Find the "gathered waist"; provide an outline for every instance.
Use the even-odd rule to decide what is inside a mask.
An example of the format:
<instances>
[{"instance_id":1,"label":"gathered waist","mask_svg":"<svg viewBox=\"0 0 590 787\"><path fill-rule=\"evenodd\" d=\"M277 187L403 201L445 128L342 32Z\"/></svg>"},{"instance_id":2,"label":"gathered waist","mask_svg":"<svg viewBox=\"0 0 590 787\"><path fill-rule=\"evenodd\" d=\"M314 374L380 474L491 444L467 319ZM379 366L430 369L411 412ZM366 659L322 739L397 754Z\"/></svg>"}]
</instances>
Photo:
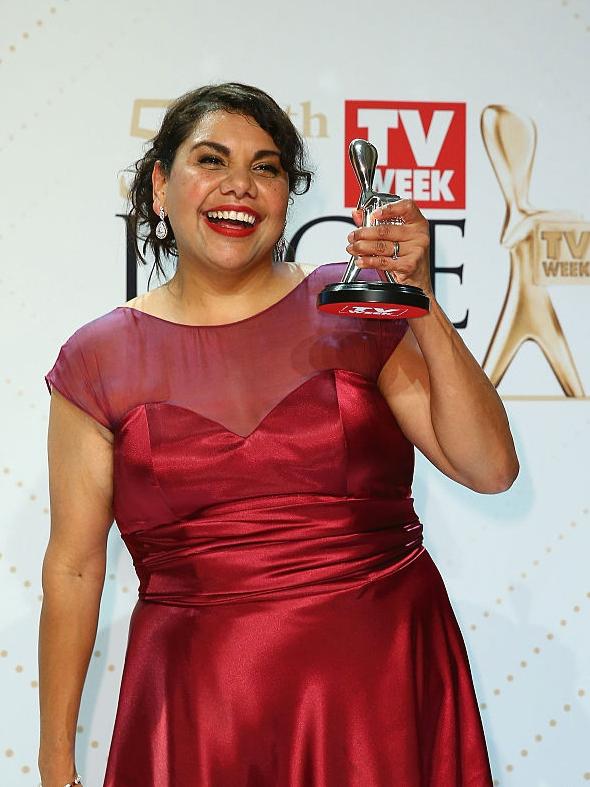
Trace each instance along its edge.
<instances>
[{"instance_id":1,"label":"gathered waist","mask_svg":"<svg viewBox=\"0 0 590 787\"><path fill-rule=\"evenodd\" d=\"M422 545L422 527L414 511L412 498L397 500L295 496L262 497L210 507L191 517L122 535L133 559L140 583L139 596L142 600L163 604L194 606L310 595L356 584L389 572L410 559Z\"/></svg>"}]
</instances>

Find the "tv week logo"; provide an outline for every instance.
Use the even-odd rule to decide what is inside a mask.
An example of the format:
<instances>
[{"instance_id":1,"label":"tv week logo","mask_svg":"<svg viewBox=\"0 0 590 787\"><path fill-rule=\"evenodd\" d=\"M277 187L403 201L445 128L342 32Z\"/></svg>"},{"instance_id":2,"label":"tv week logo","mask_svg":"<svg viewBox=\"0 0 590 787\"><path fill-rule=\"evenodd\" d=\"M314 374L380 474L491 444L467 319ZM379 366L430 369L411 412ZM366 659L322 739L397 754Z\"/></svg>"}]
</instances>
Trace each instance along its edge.
<instances>
[{"instance_id":1,"label":"tv week logo","mask_svg":"<svg viewBox=\"0 0 590 787\"><path fill-rule=\"evenodd\" d=\"M376 146L379 155L374 184L374 190L413 198L420 207L436 209L465 209L465 103L451 103L379 101L345 101L345 207L356 207L359 194L359 186L348 160L348 146L353 138L364 138Z\"/></svg>"}]
</instances>

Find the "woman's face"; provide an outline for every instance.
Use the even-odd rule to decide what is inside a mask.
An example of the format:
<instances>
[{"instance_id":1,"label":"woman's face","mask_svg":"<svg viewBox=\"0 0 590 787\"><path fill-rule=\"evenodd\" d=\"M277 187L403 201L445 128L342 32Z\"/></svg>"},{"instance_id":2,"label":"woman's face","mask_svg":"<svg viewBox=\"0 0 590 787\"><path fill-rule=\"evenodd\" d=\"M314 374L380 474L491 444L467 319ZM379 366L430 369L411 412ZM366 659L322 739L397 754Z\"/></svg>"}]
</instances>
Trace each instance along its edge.
<instances>
[{"instance_id":1,"label":"woman's face","mask_svg":"<svg viewBox=\"0 0 590 787\"><path fill-rule=\"evenodd\" d=\"M271 262L273 248L283 231L289 194L288 177L281 165L279 150L269 134L250 117L217 110L204 116L189 136L178 149L168 178L158 162L153 170L154 211L162 206L168 215L175 236L180 260L189 259L228 269L239 269L264 261Z\"/></svg>"}]
</instances>

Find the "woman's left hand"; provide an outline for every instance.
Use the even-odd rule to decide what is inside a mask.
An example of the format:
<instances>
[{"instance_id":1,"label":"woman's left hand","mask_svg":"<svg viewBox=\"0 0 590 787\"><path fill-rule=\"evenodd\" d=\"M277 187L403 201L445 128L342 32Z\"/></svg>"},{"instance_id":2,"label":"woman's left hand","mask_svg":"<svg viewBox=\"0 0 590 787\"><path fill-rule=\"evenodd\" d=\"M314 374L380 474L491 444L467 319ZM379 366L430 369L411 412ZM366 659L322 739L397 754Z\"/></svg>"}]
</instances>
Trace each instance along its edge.
<instances>
[{"instance_id":1,"label":"woman's left hand","mask_svg":"<svg viewBox=\"0 0 590 787\"><path fill-rule=\"evenodd\" d=\"M380 224L362 228L363 215L361 210L353 210L353 218L358 228L349 234L347 250L351 255L357 256L357 265L362 268L372 268L391 271L398 283L419 287L428 295L432 296L432 285L430 275L429 252L430 239L428 222L411 199L403 199L397 202L388 204L376 210L372 216L373 220L384 221L403 220L404 224Z\"/></svg>"}]
</instances>

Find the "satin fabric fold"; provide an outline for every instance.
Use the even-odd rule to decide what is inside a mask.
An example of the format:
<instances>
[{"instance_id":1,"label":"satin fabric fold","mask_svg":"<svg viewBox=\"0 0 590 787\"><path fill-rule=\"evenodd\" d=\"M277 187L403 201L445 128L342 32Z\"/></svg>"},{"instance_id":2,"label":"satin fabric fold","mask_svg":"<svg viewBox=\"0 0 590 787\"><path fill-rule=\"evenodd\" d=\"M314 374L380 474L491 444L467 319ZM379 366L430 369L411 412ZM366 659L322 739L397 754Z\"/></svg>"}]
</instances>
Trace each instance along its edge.
<instances>
[{"instance_id":1,"label":"satin fabric fold","mask_svg":"<svg viewBox=\"0 0 590 787\"><path fill-rule=\"evenodd\" d=\"M307 595L348 587L390 571L409 554L413 553L422 543L422 528L409 501L315 499L311 501L286 496L254 499L249 508L221 505L209 509L199 518L163 525L152 531L139 531L124 537L140 579L139 597L143 600L178 605L193 605L227 603L259 597L270 599Z\"/></svg>"},{"instance_id":2,"label":"satin fabric fold","mask_svg":"<svg viewBox=\"0 0 590 787\"><path fill-rule=\"evenodd\" d=\"M463 643L441 579L426 550L420 548L374 578L316 595L254 600L199 606L175 606L139 601L133 614L119 707L105 782L106 787L138 787L142 785L208 787L490 787L491 780L479 716Z\"/></svg>"}]
</instances>

